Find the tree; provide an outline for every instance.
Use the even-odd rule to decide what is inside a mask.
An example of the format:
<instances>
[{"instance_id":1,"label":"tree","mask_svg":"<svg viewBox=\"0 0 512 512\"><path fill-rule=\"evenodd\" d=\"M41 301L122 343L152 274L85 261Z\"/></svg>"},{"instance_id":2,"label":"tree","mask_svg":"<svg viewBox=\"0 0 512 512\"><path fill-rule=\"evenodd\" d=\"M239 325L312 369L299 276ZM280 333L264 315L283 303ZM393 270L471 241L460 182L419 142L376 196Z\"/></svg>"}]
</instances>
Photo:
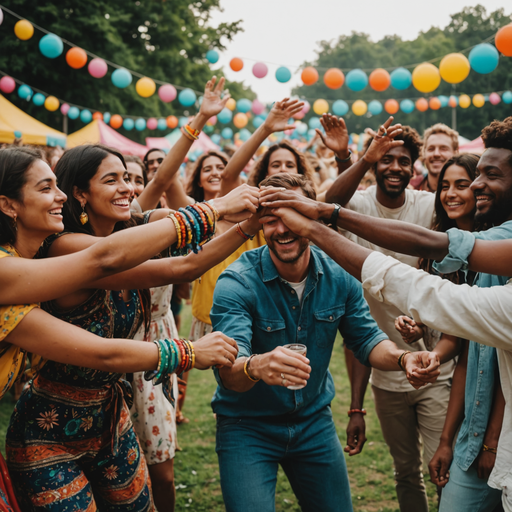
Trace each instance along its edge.
<instances>
[{"instance_id":1,"label":"tree","mask_svg":"<svg viewBox=\"0 0 512 512\"><path fill-rule=\"evenodd\" d=\"M241 30L241 21L220 24L216 29L209 25L212 10L220 8L220 0L204 0L191 3L186 0L89 0L85 2L74 2L70 0L55 0L37 3L26 0L4 0L4 6L51 32L107 60L152 78L202 91L207 80L214 74L222 77L222 70L212 71L204 56L210 48L224 49L226 42ZM53 60L47 59L39 52L38 43L43 34L37 30L29 41L21 41L14 36L13 29L16 19L6 13L0 32L0 69L25 82L63 100L95 110L146 117L150 116L187 115L188 111L179 105L177 99L170 104L163 103L156 94L150 98L142 98L135 91L136 76L128 89L118 89L111 83L110 76L114 68L110 67L107 75L100 79L91 78L86 67L79 70L72 69L66 63L65 54L69 47L65 43L63 55ZM62 115L58 111L53 113L19 99L15 93L8 98L26 111L51 126L62 130ZM232 96L254 98L254 93L239 83L227 83ZM83 126L83 122L70 120L69 132L75 131ZM150 132L132 132L129 137L141 139ZM196 111L193 106L189 113Z\"/></svg>"},{"instance_id":2,"label":"tree","mask_svg":"<svg viewBox=\"0 0 512 512\"><path fill-rule=\"evenodd\" d=\"M327 68L336 67L346 70L362 68L369 72L377 67L390 68L402 66L411 69L417 64L434 59L437 66L443 56L452 52L460 52L485 40L495 34L499 28L511 22L511 17L505 15L502 8L488 15L484 6L465 7L461 12L451 16L451 22L443 29L433 27L425 32L421 32L414 41L405 41L395 35L387 36L377 42L372 42L368 34L355 33L340 36L336 42L321 41L318 57L313 63L303 63L321 69L320 76ZM392 88L380 93L372 90L369 86L364 91L352 92L345 86L338 90L332 90L326 87L321 78L313 86L301 86L294 89L293 93L312 101L320 97L329 100L343 99L348 100L362 99L366 101L377 99L384 103L385 99L393 98L397 99L427 97L442 95L487 93L512 89L512 59L501 56L498 68L489 75L480 75L472 71L467 79L455 87L443 81L438 89L431 94L422 94L411 86L408 90L398 91ZM512 114L512 106L501 103L495 107L487 102L483 108L471 107L465 110L457 107L457 127L460 134L472 139L478 136L482 128L494 119L502 119ZM430 110L423 113L416 111L407 115L400 111L395 115L396 121L413 126L421 133L429 126L437 122L451 125L452 108L448 107L436 111ZM384 112L376 116L367 115L358 118L351 111L344 117L350 131L360 133L368 126L379 127L389 116ZM311 110L305 120L315 115Z\"/></svg>"}]
</instances>

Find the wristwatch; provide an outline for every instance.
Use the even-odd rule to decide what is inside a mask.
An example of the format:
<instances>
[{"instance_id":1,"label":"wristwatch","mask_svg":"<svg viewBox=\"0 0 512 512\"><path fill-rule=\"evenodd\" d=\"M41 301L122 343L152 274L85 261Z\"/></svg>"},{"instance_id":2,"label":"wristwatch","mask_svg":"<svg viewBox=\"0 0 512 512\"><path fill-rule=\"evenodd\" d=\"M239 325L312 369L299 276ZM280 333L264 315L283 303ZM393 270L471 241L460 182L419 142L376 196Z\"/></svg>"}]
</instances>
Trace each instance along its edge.
<instances>
[{"instance_id":1,"label":"wristwatch","mask_svg":"<svg viewBox=\"0 0 512 512\"><path fill-rule=\"evenodd\" d=\"M332 214L328 222L327 223L328 226L336 226L339 215L339 214L341 207L338 203L333 203L334 209Z\"/></svg>"},{"instance_id":2,"label":"wristwatch","mask_svg":"<svg viewBox=\"0 0 512 512\"><path fill-rule=\"evenodd\" d=\"M352 157L352 151L349 149L348 148L349 156L345 159L340 159L336 154L335 156L335 160L339 163L346 163L350 161Z\"/></svg>"}]
</instances>

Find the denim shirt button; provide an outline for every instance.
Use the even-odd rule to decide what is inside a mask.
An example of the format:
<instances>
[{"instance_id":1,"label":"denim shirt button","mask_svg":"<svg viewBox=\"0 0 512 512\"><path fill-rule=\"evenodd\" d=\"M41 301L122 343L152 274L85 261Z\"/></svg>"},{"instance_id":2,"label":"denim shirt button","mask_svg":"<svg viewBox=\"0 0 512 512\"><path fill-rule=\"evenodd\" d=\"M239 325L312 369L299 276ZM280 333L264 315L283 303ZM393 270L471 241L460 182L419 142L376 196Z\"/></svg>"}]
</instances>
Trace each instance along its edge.
<instances>
[{"instance_id":1,"label":"denim shirt button","mask_svg":"<svg viewBox=\"0 0 512 512\"><path fill-rule=\"evenodd\" d=\"M295 294L295 290L292 289L291 292L293 294Z\"/></svg>"},{"instance_id":2,"label":"denim shirt button","mask_svg":"<svg viewBox=\"0 0 512 512\"><path fill-rule=\"evenodd\" d=\"M333 316L329 316L329 320L333 320Z\"/></svg>"},{"instance_id":3,"label":"denim shirt button","mask_svg":"<svg viewBox=\"0 0 512 512\"><path fill-rule=\"evenodd\" d=\"M301 331L301 327L299 325L298 330L299 331Z\"/></svg>"},{"instance_id":4,"label":"denim shirt button","mask_svg":"<svg viewBox=\"0 0 512 512\"><path fill-rule=\"evenodd\" d=\"M267 331L271 331L271 327L269 325L267 328Z\"/></svg>"},{"instance_id":5,"label":"denim shirt button","mask_svg":"<svg viewBox=\"0 0 512 512\"><path fill-rule=\"evenodd\" d=\"M296 308L296 306L292 306L292 309L295 310Z\"/></svg>"},{"instance_id":6,"label":"denim shirt button","mask_svg":"<svg viewBox=\"0 0 512 512\"><path fill-rule=\"evenodd\" d=\"M480 401L476 401L476 404L477 406L480 405Z\"/></svg>"},{"instance_id":7,"label":"denim shirt button","mask_svg":"<svg viewBox=\"0 0 512 512\"><path fill-rule=\"evenodd\" d=\"M483 374L483 370L480 370L480 374Z\"/></svg>"},{"instance_id":8,"label":"denim shirt button","mask_svg":"<svg viewBox=\"0 0 512 512\"><path fill-rule=\"evenodd\" d=\"M478 437L479 433L478 435L478 432L475 432L474 435L474 437Z\"/></svg>"}]
</instances>

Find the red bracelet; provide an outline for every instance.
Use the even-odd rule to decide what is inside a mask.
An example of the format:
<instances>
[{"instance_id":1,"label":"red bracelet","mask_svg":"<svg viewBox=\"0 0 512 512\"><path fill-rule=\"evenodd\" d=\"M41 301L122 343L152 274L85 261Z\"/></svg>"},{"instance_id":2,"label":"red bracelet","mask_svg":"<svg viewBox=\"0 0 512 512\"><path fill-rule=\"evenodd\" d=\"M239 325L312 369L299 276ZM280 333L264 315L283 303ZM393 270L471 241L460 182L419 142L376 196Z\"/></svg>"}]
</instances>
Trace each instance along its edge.
<instances>
[{"instance_id":1,"label":"red bracelet","mask_svg":"<svg viewBox=\"0 0 512 512\"><path fill-rule=\"evenodd\" d=\"M368 414L367 413L365 409L352 409L347 412L348 416L350 417L355 413L359 413L364 415Z\"/></svg>"}]
</instances>

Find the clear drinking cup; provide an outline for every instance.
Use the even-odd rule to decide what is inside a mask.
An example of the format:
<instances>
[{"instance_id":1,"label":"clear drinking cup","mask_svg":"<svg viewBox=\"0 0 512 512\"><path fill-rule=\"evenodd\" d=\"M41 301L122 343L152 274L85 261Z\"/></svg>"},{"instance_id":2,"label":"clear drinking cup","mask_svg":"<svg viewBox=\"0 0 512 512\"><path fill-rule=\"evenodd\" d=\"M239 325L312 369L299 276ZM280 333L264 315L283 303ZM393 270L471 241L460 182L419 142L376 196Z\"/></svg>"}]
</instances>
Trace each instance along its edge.
<instances>
[{"instance_id":1,"label":"clear drinking cup","mask_svg":"<svg viewBox=\"0 0 512 512\"><path fill-rule=\"evenodd\" d=\"M291 343L293 344L288 344L283 347L304 356L308 355L307 354L307 346L303 344L295 343ZM294 390L299 390L305 387L304 385L290 385L292 386L287 386L287 389Z\"/></svg>"}]
</instances>

